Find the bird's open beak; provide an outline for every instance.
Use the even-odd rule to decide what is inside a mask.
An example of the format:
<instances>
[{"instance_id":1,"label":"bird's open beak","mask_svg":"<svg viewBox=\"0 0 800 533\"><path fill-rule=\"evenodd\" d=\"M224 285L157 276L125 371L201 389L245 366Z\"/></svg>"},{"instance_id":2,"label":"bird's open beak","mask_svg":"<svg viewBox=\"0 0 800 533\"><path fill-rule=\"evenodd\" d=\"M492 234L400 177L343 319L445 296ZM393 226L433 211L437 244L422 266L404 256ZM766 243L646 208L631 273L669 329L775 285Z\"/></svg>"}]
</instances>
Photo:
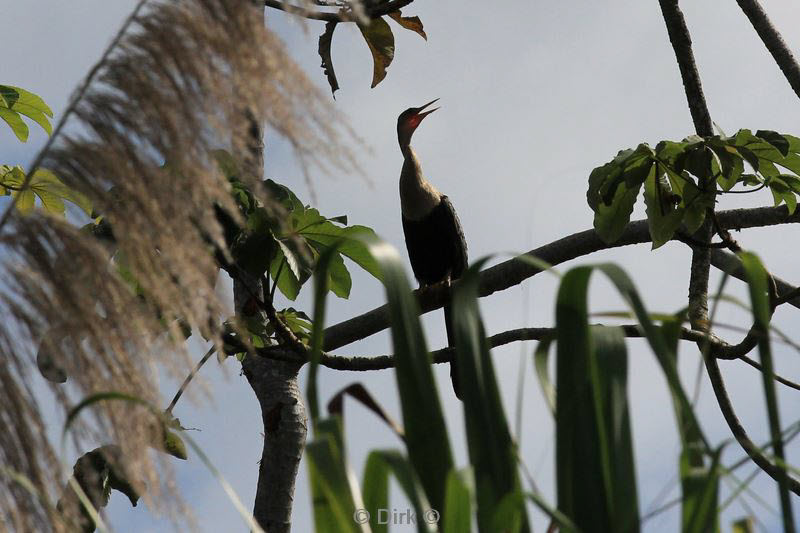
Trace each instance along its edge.
<instances>
[{"instance_id":1,"label":"bird's open beak","mask_svg":"<svg viewBox=\"0 0 800 533\"><path fill-rule=\"evenodd\" d=\"M422 111L439 100L438 98L432 101L425 104L417 109L417 115L420 121L426 116L436 111L439 107L434 108L424 112Z\"/></svg>"}]
</instances>

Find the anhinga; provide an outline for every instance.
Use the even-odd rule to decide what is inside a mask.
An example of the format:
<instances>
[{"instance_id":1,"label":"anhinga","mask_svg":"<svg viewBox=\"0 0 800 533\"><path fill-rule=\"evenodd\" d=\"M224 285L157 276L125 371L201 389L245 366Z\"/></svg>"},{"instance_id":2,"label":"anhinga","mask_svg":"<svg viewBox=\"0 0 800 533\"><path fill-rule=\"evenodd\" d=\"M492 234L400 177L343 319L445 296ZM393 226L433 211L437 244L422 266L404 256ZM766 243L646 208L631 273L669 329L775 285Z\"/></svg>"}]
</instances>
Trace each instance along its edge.
<instances>
[{"instance_id":1,"label":"anhinga","mask_svg":"<svg viewBox=\"0 0 800 533\"><path fill-rule=\"evenodd\" d=\"M450 200L423 177L419 160L410 143L412 135L423 119L438 108L423 111L439 99L419 107L406 109L398 118L398 138L404 161L399 182L403 228L409 257L414 274L422 288L439 283L447 283L460 277L467 266L467 247L461 224ZM449 347L454 345L454 335L451 319L451 304L444 305L445 322ZM460 397L455 364L451 362L451 377L456 396Z\"/></svg>"}]
</instances>

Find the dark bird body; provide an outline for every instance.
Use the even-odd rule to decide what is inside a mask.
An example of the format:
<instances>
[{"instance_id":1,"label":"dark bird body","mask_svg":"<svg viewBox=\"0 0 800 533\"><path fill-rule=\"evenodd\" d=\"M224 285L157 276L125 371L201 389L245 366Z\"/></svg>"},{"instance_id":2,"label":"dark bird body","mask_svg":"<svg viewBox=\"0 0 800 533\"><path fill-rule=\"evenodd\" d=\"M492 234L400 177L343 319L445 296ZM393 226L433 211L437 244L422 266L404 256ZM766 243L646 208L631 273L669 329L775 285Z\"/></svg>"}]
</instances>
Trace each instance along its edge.
<instances>
[{"instance_id":1,"label":"dark bird body","mask_svg":"<svg viewBox=\"0 0 800 533\"><path fill-rule=\"evenodd\" d=\"M410 145L411 136L423 118L436 110L422 111L436 100L418 108L411 108L403 112L398 119L398 138L404 161L399 183L403 229L407 248L413 272L422 288L439 283L448 283L459 278L467 267L467 245L461 225L451 201L424 178L418 157ZM449 302L444 308L448 345L454 347L454 335L451 318L451 306ZM451 362L451 377L456 395L460 397L455 364Z\"/></svg>"}]
</instances>

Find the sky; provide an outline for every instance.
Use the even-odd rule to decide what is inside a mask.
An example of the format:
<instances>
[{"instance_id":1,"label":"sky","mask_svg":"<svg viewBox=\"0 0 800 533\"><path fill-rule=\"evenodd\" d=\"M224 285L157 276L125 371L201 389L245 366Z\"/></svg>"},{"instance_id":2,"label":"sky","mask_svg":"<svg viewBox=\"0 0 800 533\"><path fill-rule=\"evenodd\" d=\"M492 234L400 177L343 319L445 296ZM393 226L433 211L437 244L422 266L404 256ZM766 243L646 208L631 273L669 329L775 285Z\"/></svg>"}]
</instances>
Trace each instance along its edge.
<instances>
[{"instance_id":1,"label":"sky","mask_svg":"<svg viewBox=\"0 0 800 533\"><path fill-rule=\"evenodd\" d=\"M482 10L477 3L417 0L403 11L422 18L429 40L393 25L397 53L384 82L370 90L372 67L369 51L355 26L339 25L333 40L333 60L341 88L330 102L345 115L365 145L356 147L364 175L314 174L310 191L288 144L268 131L265 175L285 184L327 216L348 215L350 223L368 225L405 255L397 186L402 159L396 140L396 117L403 110L440 97L441 109L421 124L412 141L429 181L452 199L465 230L471 261L490 254L494 263L592 226L592 214L585 200L588 174L623 149L664 139L678 140L694 132L677 68L656 0L589 2L506 1ZM744 127L800 134L800 103L734 1L696 0L682 3L712 119L727 134ZM102 52L133 5L132 1L73 0L66 3L29 0L4 11L4 56L0 83L22 86L44 97L58 118L73 90ZM212 397L198 395L195 403L182 400L175 412L201 446L249 508L252 502L261 448L261 421L256 400L233 360L202 369ZM652 355L640 341L629 341L629 387L641 511L646 513L678 496L677 466L679 448L668 390ZM492 351L510 422L515 420L518 377L523 376L521 455L544 495L554 502L553 425L530 363L535 343L517 344ZM558 267L561 273L576 265L614 260L633 277L650 311L674 312L686 305L690 251L675 241L653 251L645 244L598 253ZM555 285L553 276L540 275L518 286L480 301L488 334L518 327L553 325ZM201 532L247 530L217 482L194 456L175 464L178 487L194 511ZM738 415L756 443L768 439L760 375L740 362L720 362ZM267 12L267 21L312 79L328 91L316 50L322 22L298 23L282 12ZM758 253L774 274L797 284L798 255L785 244L799 229L787 226L736 233L739 244ZM359 476L368 450L402 446L374 416L355 405L347 405L346 428L349 461ZM723 512L722 528L752 512L763 532L775 529L779 517L776 487L765 475L758 475L742 502L734 502ZM362 382L390 412L400 418L393 371L354 373L321 370L321 398L326 399L351 382ZM380 284L351 264L355 287L349 300L330 299L328 323L339 322L380 305L384 297ZM114 530L126 532L170 531L170 522L114 494L107 513ZM462 407L451 393L447 367L435 368L458 465L466 464ZM790 0L762 0L762 4L792 50L800 50L800 5ZM699 381L698 416L712 444L733 440L703 376ZM0 126L0 161L27 166L46 139L35 127L27 144L19 144L8 129ZM294 513L294 531L311 531L312 522L307 473L301 464ZM597 276L592 281L589 306L596 312L625 309L606 281ZM336 352L363 355L391 353L387 331ZM697 350L688 344L681 349L680 366L684 386L692 392L698 367ZM680 520L678 506L644 522L644 532L676 531ZM797 380L800 370L796 351L775 347L777 371ZM441 313L430 313L423 320L430 348L446 343ZM769 193L722 198L719 208L772 205ZM787 425L798 410L798 392L780 390L781 410ZM779 308L774 323L789 333L799 330L796 310ZM747 314L723 304L718 313L720 323L747 325ZM744 454L733 441L724 450L724 463L731 464ZM732 295L746 301L745 286L734 279L728 285ZM306 289L294 305L309 310L312 301ZM727 329L719 334L737 343L741 333ZM800 447L790 446L790 461L800 462ZM391 505L404 509L404 501L394 489ZM545 529L544 517L533 512L534 526ZM164 383L164 395L170 397L177 384ZM721 276L712 271L711 287L716 287ZM640 201L633 218L645 216ZM723 485L722 498L730 494L730 485ZM192 345L197 359L203 347ZM299 381L305 389L305 369Z\"/></svg>"}]
</instances>

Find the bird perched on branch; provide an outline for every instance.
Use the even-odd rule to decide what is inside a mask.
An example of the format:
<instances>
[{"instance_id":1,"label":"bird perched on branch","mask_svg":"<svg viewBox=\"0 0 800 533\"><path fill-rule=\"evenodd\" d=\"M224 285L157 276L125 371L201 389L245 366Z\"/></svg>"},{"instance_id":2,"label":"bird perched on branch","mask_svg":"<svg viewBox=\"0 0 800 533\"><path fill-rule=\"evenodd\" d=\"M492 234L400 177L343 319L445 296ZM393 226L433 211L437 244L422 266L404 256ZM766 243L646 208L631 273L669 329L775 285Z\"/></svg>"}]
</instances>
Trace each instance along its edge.
<instances>
[{"instance_id":1,"label":"bird perched on branch","mask_svg":"<svg viewBox=\"0 0 800 533\"><path fill-rule=\"evenodd\" d=\"M398 118L398 139L404 160L399 182L402 220L408 253L414 274L422 289L435 284L443 283L449 286L450 282L459 278L467 266L467 247L461 224L450 200L424 178L418 157L410 145L412 135L423 119L438 108L425 110L439 99L436 99L420 107L407 109ZM445 322L449 347L454 346L454 334L451 316L451 303L444 305ZM451 365L451 377L456 396L460 397L456 369L454 361Z\"/></svg>"}]
</instances>

